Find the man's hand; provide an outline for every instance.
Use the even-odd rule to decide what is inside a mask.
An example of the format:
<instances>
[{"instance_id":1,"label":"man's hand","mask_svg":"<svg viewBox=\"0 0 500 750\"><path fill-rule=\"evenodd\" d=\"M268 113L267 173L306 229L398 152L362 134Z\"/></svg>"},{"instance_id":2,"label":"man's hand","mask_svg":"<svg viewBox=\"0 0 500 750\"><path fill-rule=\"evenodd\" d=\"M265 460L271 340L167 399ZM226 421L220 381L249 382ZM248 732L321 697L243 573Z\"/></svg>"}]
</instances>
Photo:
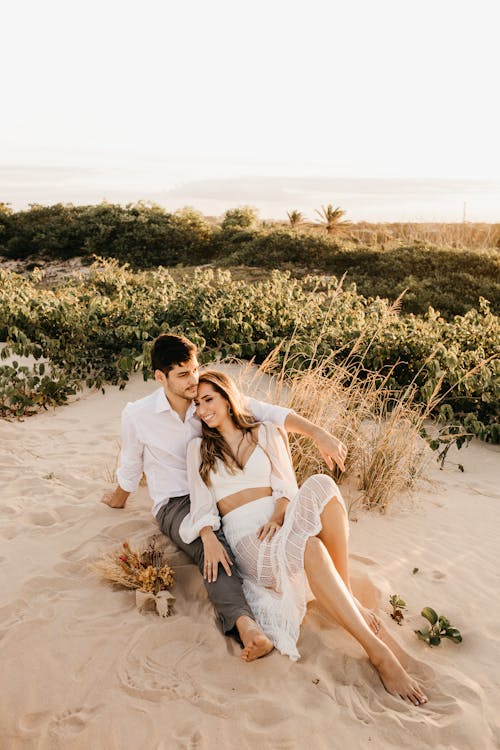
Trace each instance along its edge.
<instances>
[{"instance_id":1,"label":"man's hand","mask_svg":"<svg viewBox=\"0 0 500 750\"><path fill-rule=\"evenodd\" d=\"M287 415L284 425L287 431L308 436L315 442L318 449L330 470L333 469L333 460L337 464L342 471L345 471L345 460L347 453L347 448L340 440L329 433L293 411Z\"/></svg>"},{"instance_id":2,"label":"man's hand","mask_svg":"<svg viewBox=\"0 0 500 750\"><path fill-rule=\"evenodd\" d=\"M324 430L321 430L317 438L314 438L318 449L330 470L333 470L333 460L337 464L342 471L345 471L345 461L347 454L347 447L340 440Z\"/></svg>"},{"instance_id":3,"label":"man's hand","mask_svg":"<svg viewBox=\"0 0 500 750\"><path fill-rule=\"evenodd\" d=\"M118 508L116 509L124 508L128 497L130 493L126 492L119 486L113 491L105 492L100 501L112 508Z\"/></svg>"},{"instance_id":4,"label":"man's hand","mask_svg":"<svg viewBox=\"0 0 500 750\"><path fill-rule=\"evenodd\" d=\"M204 548L204 564L203 577L209 582L213 582L217 580L219 563L223 566L228 576L232 576L230 567L233 563L228 554L226 549L216 536L211 527L204 527L200 533Z\"/></svg>"}]
</instances>

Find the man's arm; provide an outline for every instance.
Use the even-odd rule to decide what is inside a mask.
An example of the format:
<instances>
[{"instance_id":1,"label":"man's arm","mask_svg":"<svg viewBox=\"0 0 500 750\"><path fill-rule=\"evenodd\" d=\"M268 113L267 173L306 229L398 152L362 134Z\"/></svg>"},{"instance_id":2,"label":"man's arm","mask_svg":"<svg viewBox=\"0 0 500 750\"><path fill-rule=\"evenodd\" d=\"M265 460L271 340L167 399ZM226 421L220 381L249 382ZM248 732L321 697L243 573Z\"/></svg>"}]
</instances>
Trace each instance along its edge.
<instances>
[{"instance_id":1,"label":"man's arm","mask_svg":"<svg viewBox=\"0 0 500 750\"><path fill-rule=\"evenodd\" d=\"M305 418L294 412L290 411L286 417L284 425L287 432L297 433L310 437L315 443L318 449L329 468L333 469L333 460L343 472L345 469L345 460L347 453L347 448L341 441L322 428L314 424Z\"/></svg>"},{"instance_id":2,"label":"man's arm","mask_svg":"<svg viewBox=\"0 0 500 750\"><path fill-rule=\"evenodd\" d=\"M104 493L100 501L112 508L124 508L129 495L137 489L143 470L143 446L138 439L136 430L130 412L128 404L122 414L122 449L120 459L120 465L117 471L118 485L114 491Z\"/></svg>"},{"instance_id":3,"label":"man's arm","mask_svg":"<svg viewBox=\"0 0 500 750\"><path fill-rule=\"evenodd\" d=\"M282 426L289 432L306 435L314 441L329 468L333 469L333 460L344 472L347 447L338 439L325 430L287 408L270 404L248 397L247 406L258 421L270 421L277 425Z\"/></svg>"}]
</instances>

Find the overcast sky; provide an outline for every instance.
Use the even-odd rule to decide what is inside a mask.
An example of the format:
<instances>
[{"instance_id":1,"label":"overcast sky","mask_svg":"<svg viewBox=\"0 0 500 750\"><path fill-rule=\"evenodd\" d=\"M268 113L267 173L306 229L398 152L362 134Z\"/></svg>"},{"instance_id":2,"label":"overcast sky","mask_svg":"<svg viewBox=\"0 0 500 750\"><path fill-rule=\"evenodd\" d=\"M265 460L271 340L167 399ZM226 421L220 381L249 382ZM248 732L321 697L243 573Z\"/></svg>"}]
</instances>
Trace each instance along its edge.
<instances>
[{"instance_id":1,"label":"overcast sky","mask_svg":"<svg viewBox=\"0 0 500 750\"><path fill-rule=\"evenodd\" d=\"M17 0L2 7L0 166L12 168L97 166L108 175L115 169L133 186L134 169L170 191L186 183L246 177L363 177L500 179L498 34L500 15L499 0L420 0L419 4L397 0L254 0L245 3L238 0L107 0L79 2ZM8 191L4 177L0 199L9 200ZM29 190L29 169L22 175Z\"/></svg>"}]
</instances>

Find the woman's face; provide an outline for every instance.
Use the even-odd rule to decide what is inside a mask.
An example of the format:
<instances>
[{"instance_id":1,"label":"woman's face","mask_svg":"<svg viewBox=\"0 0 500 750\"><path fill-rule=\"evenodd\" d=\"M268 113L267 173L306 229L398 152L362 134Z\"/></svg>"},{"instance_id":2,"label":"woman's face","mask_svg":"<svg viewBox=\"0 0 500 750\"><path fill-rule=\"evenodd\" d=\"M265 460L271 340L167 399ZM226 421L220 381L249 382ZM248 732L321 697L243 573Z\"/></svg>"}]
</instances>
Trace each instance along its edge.
<instances>
[{"instance_id":1,"label":"woman's face","mask_svg":"<svg viewBox=\"0 0 500 750\"><path fill-rule=\"evenodd\" d=\"M219 428L226 420L230 419L229 414L229 403L209 382L201 382L198 386L197 396L194 401L196 406L196 412L200 418L211 428Z\"/></svg>"}]
</instances>

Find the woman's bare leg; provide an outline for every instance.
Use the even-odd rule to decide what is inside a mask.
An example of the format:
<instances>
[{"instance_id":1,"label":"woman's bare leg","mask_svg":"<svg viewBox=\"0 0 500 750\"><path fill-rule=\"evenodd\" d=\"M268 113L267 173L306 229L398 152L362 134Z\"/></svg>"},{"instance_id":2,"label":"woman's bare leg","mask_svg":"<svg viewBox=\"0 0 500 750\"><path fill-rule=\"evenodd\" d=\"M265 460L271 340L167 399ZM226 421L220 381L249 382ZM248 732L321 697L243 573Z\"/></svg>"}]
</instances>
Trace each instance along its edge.
<instances>
[{"instance_id":1,"label":"woman's bare leg","mask_svg":"<svg viewBox=\"0 0 500 750\"><path fill-rule=\"evenodd\" d=\"M360 644L377 670L386 690L393 695L398 695L416 705L428 702L418 683L409 676L393 653L370 629L355 604L353 598L335 567L324 544L316 537L311 537L306 544L304 564L309 583L314 595L327 613L342 625Z\"/></svg>"},{"instance_id":2,"label":"woman's bare leg","mask_svg":"<svg viewBox=\"0 0 500 750\"><path fill-rule=\"evenodd\" d=\"M318 536L325 546L337 571L341 577L368 625L376 635L379 631L381 623L377 616L369 609L363 606L353 595L350 581L349 570L348 543L348 520L343 506L340 500L334 495L325 507L321 515L322 529Z\"/></svg>"}]
</instances>

